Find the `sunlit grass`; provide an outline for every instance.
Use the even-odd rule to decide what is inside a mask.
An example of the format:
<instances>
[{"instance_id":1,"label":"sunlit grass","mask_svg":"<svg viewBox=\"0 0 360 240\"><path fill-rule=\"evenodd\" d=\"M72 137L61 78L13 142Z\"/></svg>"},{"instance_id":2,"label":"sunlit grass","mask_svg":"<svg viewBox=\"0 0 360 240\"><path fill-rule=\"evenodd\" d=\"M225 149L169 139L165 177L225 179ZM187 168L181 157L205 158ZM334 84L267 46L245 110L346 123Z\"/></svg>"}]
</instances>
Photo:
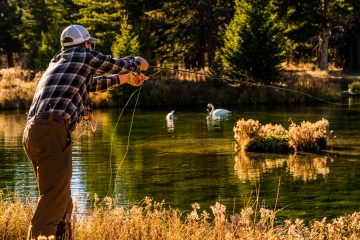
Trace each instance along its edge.
<instances>
[{"instance_id":1,"label":"sunlit grass","mask_svg":"<svg viewBox=\"0 0 360 240\"><path fill-rule=\"evenodd\" d=\"M322 119L314 123L304 121L297 125L293 121L287 131L282 125L276 124L267 124L263 125L257 120L250 119L246 120L242 119L237 121L236 125L234 127L234 137L237 143L235 147L235 151L243 151L262 152L277 153L300 152L317 152L326 148L327 141L330 133L328 129L329 123L326 119Z\"/></svg>"},{"instance_id":2,"label":"sunlit grass","mask_svg":"<svg viewBox=\"0 0 360 240\"><path fill-rule=\"evenodd\" d=\"M29 70L25 70L14 68L10 68L8 69L0 69L0 109L13 109L26 108L30 106L34 93L37 81L41 74L35 74Z\"/></svg>"},{"instance_id":3,"label":"sunlit grass","mask_svg":"<svg viewBox=\"0 0 360 240\"><path fill-rule=\"evenodd\" d=\"M357 212L331 220L324 219L320 221L313 221L306 225L302 219L288 220L277 222L277 210L263 208L258 197L247 202L240 211L229 214L225 206L217 202L207 210L202 210L200 204L194 203L188 213L166 206L164 201L158 203L147 197L139 204L127 207L115 206L112 198L106 197L100 202L96 195L93 207L79 214L76 201L73 214L72 225L73 239L108 239L129 240L133 239L180 240L196 239L200 240L227 239L301 239L360 239L360 213ZM35 205L27 200L22 200L15 195L10 196L3 193L0 196L0 239L24 239L26 235L31 216Z\"/></svg>"}]
</instances>

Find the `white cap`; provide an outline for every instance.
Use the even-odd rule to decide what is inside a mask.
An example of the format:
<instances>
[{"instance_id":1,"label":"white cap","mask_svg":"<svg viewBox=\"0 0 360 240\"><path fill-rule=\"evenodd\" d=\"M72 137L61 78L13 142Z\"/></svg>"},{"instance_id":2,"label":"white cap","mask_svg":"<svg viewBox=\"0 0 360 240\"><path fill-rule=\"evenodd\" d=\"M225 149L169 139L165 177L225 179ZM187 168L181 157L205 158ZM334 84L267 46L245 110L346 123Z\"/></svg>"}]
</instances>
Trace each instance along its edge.
<instances>
[{"instance_id":1,"label":"white cap","mask_svg":"<svg viewBox=\"0 0 360 240\"><path fill-rule=\"evenodd\" d=\"M66 28L63 31L60 38L61 44L61 46L65 47L66 46L70 46L80 44L86 41L89 41L90 43L94 43L98 42L98 39L91 37L89 33L83 26L79 25L71 25Z\"/></svg>"}]
</instances>

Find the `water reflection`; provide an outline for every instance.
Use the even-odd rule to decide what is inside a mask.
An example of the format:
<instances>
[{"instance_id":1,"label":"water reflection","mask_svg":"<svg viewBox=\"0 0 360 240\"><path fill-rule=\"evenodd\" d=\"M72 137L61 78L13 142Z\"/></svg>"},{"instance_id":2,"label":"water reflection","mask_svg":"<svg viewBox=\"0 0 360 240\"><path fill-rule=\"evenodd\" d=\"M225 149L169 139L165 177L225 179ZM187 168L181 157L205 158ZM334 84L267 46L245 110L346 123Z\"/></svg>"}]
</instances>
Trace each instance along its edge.
<instances>
[{"instance_id":1,"label":"water reflection","mask_svg":"<svg viewBox=\"0 0 360 240\"><path fill-rule=\"evenodd\" d=\"M167 131L171 133L175 131L175 119L166 119Z\"/></svg>"},{"instance_id":2,"label":"water reflection","mask_svg":"<svg viewBox=\"0 0 360 240\"><path fill-rule=\"evenodd\" d=\"M214 118L208 115L206 118L207 126L208 130L211 131L220 131L226 120L229 120L226 118Z\"/></svg>"},{"instance_id":3,"label":"water reflection","mask_svg":"<svg viewBox=\"0 0 360 240\"><path fill-rule=\"evenodd\" d=\"M175 121L177 118L176 113L175 115L175 110L173 110L166 115L166 119L167 129L169 133L170 133L174 132L175 128Z\"/></svg>"},{"instance_id":4,"label":"water reflection","mask_svg":"<svg viewBox=\"0 0 360 240\"><path fill-rule=\"evenodd\" d=\"M290 156L287 162L287 170L294 178L298 179L302 179L303 181L307 181L316 180L319 176L326 177L329 173L329 169L327 165L328 159L328 157L313 157L305 155L305 156L294 155L290 155Z\"/></svg>"},{"instance_id":5,"label":"water reflection","mask_svg":"<svg viewBox=\"0 0 360 240\"><path fill-rule=\"evenodd\" d=\"M266 173L271 172L275 169L286 167L286 171L295 179L306 181L316 180L319 176L326 177L329 173L329 168L327 167L328 157L321 157L307 154L301 155L292 155L286 156L266 154L256 154L254 153L250 154L240 151L234 157L235 162L234 167L239 179L243 182L248 182L255 184L259 182L261 178L261 175Z\"/></svg>"},{"instance_id":6,"label":"water reflection","mask_svg":"<svg viewBox=\"0 0 360 240\"><path fill-rule=\"evenodd\" d=\"M349 109L358 107L360 104L360 96L351 96L353 97L348 97L348 103Z\"/></svg>"},{"instance_id":7,"label":"water reflection","mask_svg":"<svg viewBox=\"0 0 360 240\"><path fill-rule=\"evenodd\" d=\"M26 117L27 118L25 114L20 115L18 114L9 114L1 113L0 116L0 137L3 142L4 142L4 146L5 148L10 147L21 144L21 142L22 136L26 121Z\"/></svg>"},{"instance_id":8,"label":"water reflection","mask_svg":"<svg viewBox=\"0 0 360 240\"><path fill-rule=\"evenodd\" d=\"M289 112L282 110L255 109L235 111L228 121L220 122L207 122L202 112L183 112L176 122L176 131L169 134L164 121L167 111L137 111L132 125L132 116L130 111L120 118L120 109L102 110L94 111L94 118L98 121L96 133L89 129L86 134L82 134L79 127L73 134L74 141L73 150L73 176L71 182L72 196L80 195L82 201L86 201L88 192L92 196L96 193L102 198L110 191L118 196L121 204L134 203L142 200L147 195L159 201L165 199L167 204L187 211L191 203L197 202L206 210L219 198L231 210L235 198L238 206L242 206L243 196L253 192L255 183L261 184L261 194L266 202L272 201L276 193L279 175L281 178L281 189L279 207L286 207L280 214L287 217L318 218L343 215L360 209L359 200L360 192L359 187L360 151L359 126L360 109L347 110L348 106L336 108L302 108L297 111ZM331 139L326 155L335 159L317 155L299 155L295 156L260 154L234 155L232 144L234 142L233 127L239 118L247 118L258 119L262 122L287 123L290 116L296 121L306 120L313 121L327 115L337 139ZM7 188L17 192L20 196L29 195L35 200L38 194L32 166L25 155L21 144L23 129L26 122L26 112L0 112L0 188ZM89 203L81 202L82 209L93 206Z\"/></svg>"},{"instance_id":9,"label":"water reflection","mask_svg":"<svg viewBox=\"0 0 360 240\"><path fill-rule=\"evenodd\" d=\"M14 111L9 111L7 112L0 112L0 189L8 188L12 191L17 190L15 191L21 195L29 191L31 192L36 191L36 183L31 165L24 153L22 146L22 137L27 118L27 114Z\"/></svg>"}]
</instances>

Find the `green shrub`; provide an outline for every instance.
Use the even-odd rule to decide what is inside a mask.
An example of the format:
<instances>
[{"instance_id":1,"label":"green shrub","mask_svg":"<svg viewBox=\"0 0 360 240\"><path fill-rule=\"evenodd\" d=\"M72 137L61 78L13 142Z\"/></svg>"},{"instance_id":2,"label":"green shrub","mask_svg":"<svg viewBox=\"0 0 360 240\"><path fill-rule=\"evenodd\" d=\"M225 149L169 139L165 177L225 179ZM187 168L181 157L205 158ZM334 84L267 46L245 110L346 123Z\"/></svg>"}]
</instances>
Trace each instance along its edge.
<instances>
[{"instance_id":1,"label":"green shrub","mask_svg":"<svg viewBox=\"0 0 360 240\"><path fill-rule=\"evenodd\" d=\"M251 139L246 147L245 151L254 152L279 153L290 153L292 150L289 145L288 143L288 139L277 136L272 136L270 137L256 137Z\"/></svg>"},{"instance_id":2,"label":"green shrub","mask_svg":"<svg viewBox=\"0 0 360 240\"><path fill-rule=\"evenodd\" d=\"M360 93L360 82L351 82L353 83L349 84L349 87L348 85L349 92L356 93Z\"/></svg>"}]
</instances>

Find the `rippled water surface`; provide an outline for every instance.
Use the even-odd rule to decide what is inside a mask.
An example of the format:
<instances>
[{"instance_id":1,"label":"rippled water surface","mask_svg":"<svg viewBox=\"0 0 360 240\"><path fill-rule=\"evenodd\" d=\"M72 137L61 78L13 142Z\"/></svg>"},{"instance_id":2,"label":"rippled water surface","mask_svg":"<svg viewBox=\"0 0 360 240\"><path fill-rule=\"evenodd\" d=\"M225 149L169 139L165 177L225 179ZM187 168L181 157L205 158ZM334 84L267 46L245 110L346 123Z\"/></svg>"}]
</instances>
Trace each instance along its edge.
<instances>
[{"instance_id":1,"label":"rippled water surface","mask_svg":"<svg viewBox=\"0 0 360 240\"><path fill-rule=\"evenodd\" d=\"M173 207L190 211L192 203L198 202L203 210L210 211L209 207L218 201L227 206L228 213L239 210L247 202L256 199L256 189L260 191L259 198L265 207L274 208L280 181L278 204L280 218L291 218L320 219L326 216L330 218L360 210L360 106L321 106L258 107L231 109L233 113L228 120L219 124L206 121L206 109L190 110L177 110L177 118L175 122L166 122L165 117L168 111L154 111L136 110L129 139L129 133L132 114L131 109L125 113L116 126L121 109L97 110L93 113L97 121L97 132L83 135L79 128L74 132L72 194L80 196L80 204L83 209L90 203L85 199L88 192L91 197L95 192L102 197L107 194L117 197L119 204L132 204L140 201L147 195L158 201L163 200ZM279 123L288 128L290 118L297 123L304 120L315 121L325 118L329 120L333 136L328 143L328 150L321 154L278 155L260 154L235 154L233 150L233 127L240 118L258 120L262 123ZM28 194L35 199L37 191L31 164L26 158L21 145L22 132L25 125L26 115L24 111L7 111L0 113L0 188L7 188L22 195Z\"/></svg>"}]
</instances>

